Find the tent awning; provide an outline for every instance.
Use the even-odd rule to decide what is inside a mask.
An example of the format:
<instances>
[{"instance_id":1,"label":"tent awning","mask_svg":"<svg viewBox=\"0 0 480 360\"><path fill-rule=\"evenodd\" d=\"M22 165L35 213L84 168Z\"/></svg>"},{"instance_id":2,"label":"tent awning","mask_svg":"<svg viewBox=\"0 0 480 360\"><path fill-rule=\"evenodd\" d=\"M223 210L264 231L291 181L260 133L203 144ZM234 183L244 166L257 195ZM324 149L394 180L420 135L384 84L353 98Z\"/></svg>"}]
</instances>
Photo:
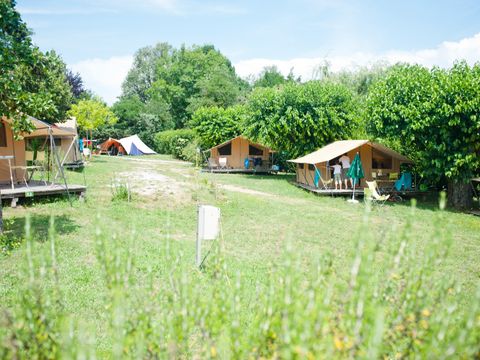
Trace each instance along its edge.
<instances>
[{"instance_id":1,"label":"tent awning","mask_svg":"<svg viewBox=\"0 0 480 360\"><path fill-rule=\"evenodd\" d=\"M398 159L403 162L413 163L412 161L406 157L383 145L371 142L368 140L340 140L327 145L316 151L299 158L287 161L295 163L314 164L326 162L338 157L348 152L367 144L378 150Z\"/></svg>"}]
</instances>

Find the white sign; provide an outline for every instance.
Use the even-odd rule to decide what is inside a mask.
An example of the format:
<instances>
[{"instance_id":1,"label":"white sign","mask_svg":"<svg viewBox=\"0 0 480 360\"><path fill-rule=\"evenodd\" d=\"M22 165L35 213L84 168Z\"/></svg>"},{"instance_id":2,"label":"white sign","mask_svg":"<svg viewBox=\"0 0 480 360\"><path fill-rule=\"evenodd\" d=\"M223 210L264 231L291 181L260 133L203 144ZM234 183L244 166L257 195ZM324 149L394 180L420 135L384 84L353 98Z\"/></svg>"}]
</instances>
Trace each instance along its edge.
<instances>
[{"instance_id":1,"label":"white sign","mask_svg":"<svg viewBox=\"0 0 480 360\"><path fill-rule=\"evenodd\" d=\"M196 245L196 262L197 266L200 266L202 262L201 254L202 240L215 240L219 236L220 230L220 209L216 207L208 205L199 205L198 210L197 236Z\"/></svg>"},{"instance_id":2,"label":"white sign","mask_svg":"<svg viewBox=\"0 0 480 360\"><path fill-rule=\"evenodd\" d=\"M220 209L216 207L208 205L200 205L198 208L198 227L197 225L198 238L202 240L213 240L218 237L220 228L219 224L220 218Z\"/></svg>"}]
</instances>

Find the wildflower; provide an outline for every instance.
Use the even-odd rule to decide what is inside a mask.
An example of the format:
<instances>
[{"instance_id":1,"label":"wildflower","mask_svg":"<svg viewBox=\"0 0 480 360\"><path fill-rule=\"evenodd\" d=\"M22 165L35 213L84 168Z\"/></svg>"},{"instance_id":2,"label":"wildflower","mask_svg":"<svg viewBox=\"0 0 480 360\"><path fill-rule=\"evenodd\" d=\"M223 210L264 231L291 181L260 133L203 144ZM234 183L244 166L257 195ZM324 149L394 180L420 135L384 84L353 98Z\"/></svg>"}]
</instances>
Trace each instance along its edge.
<instances>
[{"instance_id":1,"label":"wildflower","mask_svg":"<svg viewBox=\"0 0 480 360\"><path fill-rule=\"evenodd\" d=\"M425 320L421 320L420 322L420 326L424 329L428 329L428 322Z\"/></svg>"},{"instance_id":2,"label":"wildflower","mask_svg":"<svg viewBox=\"0 0 480 360\"><path fill-rule=\"evenodd\" d=\"M335 347L339 350L342 350L344 346L343 343L339 337L335 336L334 339L334 343Z\"/></svg>"},{"instance_id":3,"label":"wildflower","mask_svg":"<svg viewBox=\"0 0 480 360\"><path fill-rule=\"evenodd\" d=\"M431 314L431 312L427 309L423 309L422 311L422 315L425 317L429 317Z\"/></svg>"},{"instance_id":4,"label":"wildflower","mask_svg":"<svg viewBox=\"0 0 480 360\"><path fill-rule=\"evenodd\" d=\"M213 346L212 345L210 349L211 357L216 357L217 355L217 351L215 347Z\"/></svg>"}]
</instances>

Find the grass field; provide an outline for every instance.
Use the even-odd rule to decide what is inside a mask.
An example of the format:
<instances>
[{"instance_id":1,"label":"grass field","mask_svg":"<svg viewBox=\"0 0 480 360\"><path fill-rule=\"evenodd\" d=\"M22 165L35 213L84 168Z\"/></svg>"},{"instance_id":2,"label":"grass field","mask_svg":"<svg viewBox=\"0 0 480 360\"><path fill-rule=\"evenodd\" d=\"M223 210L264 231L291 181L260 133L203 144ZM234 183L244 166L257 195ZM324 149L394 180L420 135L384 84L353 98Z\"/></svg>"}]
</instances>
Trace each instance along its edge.
<instances>
[{"instance_id":1,"label":"grass field","mask_svg":"<svg viewBox=\"0 0 480 360\"><path fill-rule=\"evenodd\" d=\"M33 353L53 357L144 358L216 358L378 358L474 357L480 354L479 264L480 254L480 218L461 213L439 210L437 200L419 201L414 209L408 202L371 208L363 203L351 205L342 198L318 197L294 187L288 175L268 176L202 174L188 164L175 161L165 156L143 158L97 157L84 170L88 191L86 203L75 199L72 206L63 198L33 201L14 209L4 208L5 230L0 261L0 297L3 316L2 325L3 357L31 358ZM222 242L212 242L212 250L201 272L194 267L196 219L196 207L200 202L220 206L222 213ZM132 201L112 200L112 182L127 183L132 190ZM83 183L83 173L69 173L69 183ZM51 216L54 220L55 235L49 231ZM31 235L24 236L26 223Z\"/></svg>"}]
</instances>

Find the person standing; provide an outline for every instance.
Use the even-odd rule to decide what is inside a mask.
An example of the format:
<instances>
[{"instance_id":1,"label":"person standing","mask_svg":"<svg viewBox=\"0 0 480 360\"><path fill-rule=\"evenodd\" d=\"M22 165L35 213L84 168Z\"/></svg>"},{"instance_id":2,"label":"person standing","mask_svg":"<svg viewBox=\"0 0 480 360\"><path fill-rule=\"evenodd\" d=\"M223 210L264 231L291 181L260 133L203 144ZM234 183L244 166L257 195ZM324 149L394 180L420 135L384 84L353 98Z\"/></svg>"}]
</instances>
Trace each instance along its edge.
<instances>
[{"instance_id":1,"label":"person standing","mask_svg":"<svg viewBox=\"0 0 480 360\"><path fill-rule=\"evenodd\" d=\"M337 160L336 164L332 166L334 170L334 174L335 190L338 190L338 186L342 191L342 181L341 176L342 168L339 161Z\"/></svg>"},{"instance_id":2,"label":"person standing","mask_svg":"<svg viewBox=\"0 0 480 360\"><path fill-rule=\"evenodd\" d=\"M339 160L342 164L342 173L345 185L345 189L348 189L348 179L350 179L350 184L353 190L353 184L352 179L348 176L348 172L351 164L350 165L350 160L349 156L345 153L339 159Z\"/></svg>"}]
</instances>

